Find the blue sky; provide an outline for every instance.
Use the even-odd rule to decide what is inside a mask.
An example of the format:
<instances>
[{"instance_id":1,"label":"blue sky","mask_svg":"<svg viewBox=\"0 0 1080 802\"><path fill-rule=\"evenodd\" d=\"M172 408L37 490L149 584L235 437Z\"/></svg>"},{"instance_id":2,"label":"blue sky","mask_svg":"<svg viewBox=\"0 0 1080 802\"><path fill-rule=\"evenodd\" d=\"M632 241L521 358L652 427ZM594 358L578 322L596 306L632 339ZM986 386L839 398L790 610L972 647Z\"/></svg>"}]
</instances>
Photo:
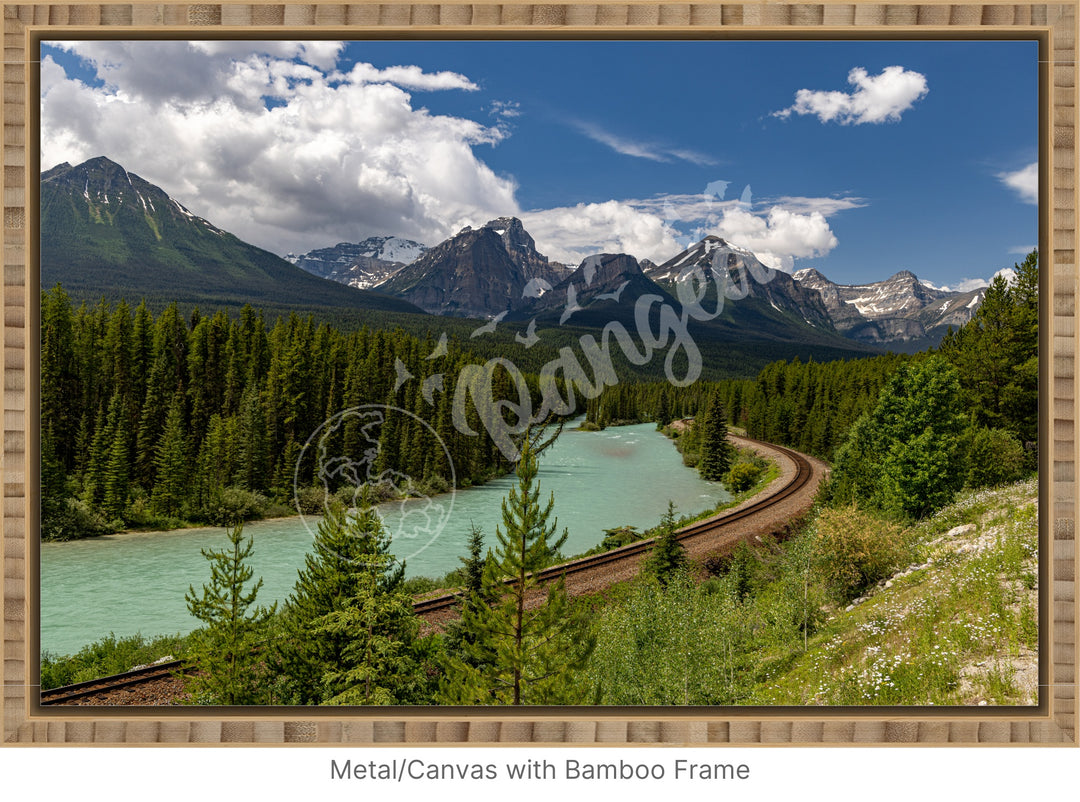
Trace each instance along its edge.
<instances>
[{"instance_id":1,"label":"blue sky","mask_svg":"<svg viewBox=\"0 0 1080 802\"><path fill-rule=\"evenodd\" d=\"M253 243L283 255L374 235L400 235L433 244L461 229L504 214L520 215L543 253L573 264L593 251L620 251L661 262L707 233L720 234L786 271L814 266L835 281L853 283L882 279L903 268L938 286L966 287L1021 259L1036 242L1037 47L1034 42L436 42L272 43L98 42L45 45L42 54L42 168L104 154L163 188L193 211Z\"/></svg>"}]
</instances>

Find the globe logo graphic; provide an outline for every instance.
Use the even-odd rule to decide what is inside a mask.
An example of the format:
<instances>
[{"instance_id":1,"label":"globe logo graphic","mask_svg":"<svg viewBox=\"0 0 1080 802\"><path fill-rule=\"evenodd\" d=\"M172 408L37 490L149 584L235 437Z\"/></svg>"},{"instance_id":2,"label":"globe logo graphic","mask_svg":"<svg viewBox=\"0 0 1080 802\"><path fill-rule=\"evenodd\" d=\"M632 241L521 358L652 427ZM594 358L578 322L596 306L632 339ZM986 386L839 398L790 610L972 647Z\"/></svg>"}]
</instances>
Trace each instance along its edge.
<instances>
[{"instance_id":1,"label":"globe logo graphic","mask_svg":"<svg viewBox=\"0 0 1080 802\"><path fill-rule=\"evenodd\" d=\"M311 504L302 504L301 466L313 463L316 486L322 487L322 512L328 512L335 505L344 505L350 512L360 508L366 499L378 501L375 511L392 539L391 549L398 562L417 555L434 542L447 524L453 507L456 487L456 476L449 450L430 424L411 412L389 405L369 404L343 410L322 423L308 439L299 455L294 476L294 502L305 527L314 538L320 515L310 513ZM384 426L400 427L424 426L430 436L431 449L441 449L449 475L447 491L431 496L426 485L388 465L392 460L380 459Z\"/></svg>"}]
</instances>

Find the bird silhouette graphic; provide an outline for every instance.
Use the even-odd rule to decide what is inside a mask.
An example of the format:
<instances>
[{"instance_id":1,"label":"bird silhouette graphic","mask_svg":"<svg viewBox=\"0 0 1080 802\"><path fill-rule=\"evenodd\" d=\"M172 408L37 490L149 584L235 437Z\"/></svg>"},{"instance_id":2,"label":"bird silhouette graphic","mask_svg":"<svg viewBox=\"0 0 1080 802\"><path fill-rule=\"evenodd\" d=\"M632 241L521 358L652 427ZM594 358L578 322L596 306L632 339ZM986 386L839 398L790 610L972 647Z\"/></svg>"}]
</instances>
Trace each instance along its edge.
<instances>
[{"instance_id":1,"label":"bird silhouette graphic","mask_svg":"<svg viewBox=\"0 0 1080 802\"><path fill-rule=\"evenodd\" d=\"M617 289L611 292L597 295L595 300L610 300L618 302L620 296L623 291L630 282L627 280L622 283Z\"/></svg>"},{"instance_id":2,"label":"bird silhouette graphic","mask_svg":"<svg viewBox=\"0 0 1080 802\"><path fill-rule=\"evenodd\" d=\"M425 358L428 360L432 360L444 356L448 353L447 342L447 333L443 332L434 350L430 355Z\"/></svg>"},{"instance_id":3,"label":"bird silhouette graphic","mask_svg":"<svg viewBox=\"0 0 1080 802\"><path fill-rule=\"evenodd\" d=\"M410 373L400 358L396 358L395 363L396 379L394 387L395 394L402 384L415 377Z\"/></svg>"},{"instance_id":4,"label":"bird silhouette graphic","mask_svg":"<svg viewBox=\"0 0 1080 802\"><path fill-rule=\"evenodd\" d=\"M570 284L567 289L567 301L565 309L560 318L559 325L564 324L574 312L581 311L582 307L577 304L576 293L576 289L574 285Z\"/></svg>"},{"instance_id":5,"label":"bird silhouette graphic","mask_svg":"<svg viewBox=\"0 0 1080 802\"><path fill-rule=\"evenodd\" d=\"M530 348L540 339L536 332L536 320L532 319L527 328L525 334L519 333L515 334L515 340L524 345L526 349Z\"/></svg>"},{"instance_id":6,"label":"bird silhouette graphic","mask_svg":"<svg viewBox=\"0 0 1080 802\"><path fill-rule=\"evenodd\" d=\"M507 312L506 310L495 317L488 323L473 330L470 335L470 338L474 338L486 334L494 333L498 324L506 316Z\"/></svg>"}]
</instances>

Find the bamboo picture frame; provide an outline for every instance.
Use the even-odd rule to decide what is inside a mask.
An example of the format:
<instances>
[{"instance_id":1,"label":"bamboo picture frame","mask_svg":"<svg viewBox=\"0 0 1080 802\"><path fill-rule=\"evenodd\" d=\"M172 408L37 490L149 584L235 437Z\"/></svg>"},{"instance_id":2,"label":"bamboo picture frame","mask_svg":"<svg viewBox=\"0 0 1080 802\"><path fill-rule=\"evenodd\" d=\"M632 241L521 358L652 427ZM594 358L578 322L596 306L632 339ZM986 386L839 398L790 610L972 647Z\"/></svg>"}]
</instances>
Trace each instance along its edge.
<instances>
[{"instance_id":1,"label":"bamboo picture frame","mask_svg":"<svg viewBox=\"0 0 1080 802\"><path fill-rule=\"evenodd\" d=\"M64 3L4 3L3 124L3 384L2 509L3 613L0 642L3 657L2 744L280 744L657 745L1028 744L1078 746L1075 540L1077 443L1076 436L1076 215L1077 3L761 3L757 2L537 4L519 2L415 4ZM419 708L414 710L287 708L42 708L37 696L37 533L32 512L39 502L37 333L39 313L37 257L39 41L61 34L68 37L403 38L436 37L461 38L1025 38L1038 40L1040 56L1039 235L1042 304L1040 309L1039 702L1036 707L930 708L533 708L521 713L500 709Z\"/></svg>"}]
</instances>

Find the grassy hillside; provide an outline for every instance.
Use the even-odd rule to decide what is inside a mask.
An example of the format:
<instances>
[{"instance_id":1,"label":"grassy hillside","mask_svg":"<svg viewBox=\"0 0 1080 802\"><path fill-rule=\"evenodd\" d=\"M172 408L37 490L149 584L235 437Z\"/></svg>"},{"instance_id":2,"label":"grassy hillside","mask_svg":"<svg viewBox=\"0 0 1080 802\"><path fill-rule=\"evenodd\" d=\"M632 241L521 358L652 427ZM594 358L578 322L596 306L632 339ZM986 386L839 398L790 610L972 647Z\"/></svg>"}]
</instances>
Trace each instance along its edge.
<instances>
[{"instance_id":1,"label":"grassy hillside","mask_svg":"<svg viewBox=\"0 0 1080 802\"><path fill-rule=\"evenodd\" d=\"M1038 595L1036 480L994 490L969 493L931 519L906 529L853 508L821 510L802 530L780 544L765 540L727 555L712 555L696 567L697 581L689 576L666 584L639 580L614 587L592 601L598 644L585 673L592 698L604 705L761 705L765 706L970 705L1034 705L1037 701Z\"/></svg>"},{"instance_id":2,"label":"grassy hillside","mask_svg":"<svg viewBox=\"0 0 1080 802\"><path fill-rule=\"evenodd\" d=\"M913 704L918 705L1033 705L1037 703L1038 593L1037 481L1033 480L999 489L969 493L927 521L903 532L909 553L907 566L846 606L833 608L818 632L810 638L806 652L792 656L773 655L762 680L751 696L758 704L819 705Z\"/></svg>"}]
</instances>

